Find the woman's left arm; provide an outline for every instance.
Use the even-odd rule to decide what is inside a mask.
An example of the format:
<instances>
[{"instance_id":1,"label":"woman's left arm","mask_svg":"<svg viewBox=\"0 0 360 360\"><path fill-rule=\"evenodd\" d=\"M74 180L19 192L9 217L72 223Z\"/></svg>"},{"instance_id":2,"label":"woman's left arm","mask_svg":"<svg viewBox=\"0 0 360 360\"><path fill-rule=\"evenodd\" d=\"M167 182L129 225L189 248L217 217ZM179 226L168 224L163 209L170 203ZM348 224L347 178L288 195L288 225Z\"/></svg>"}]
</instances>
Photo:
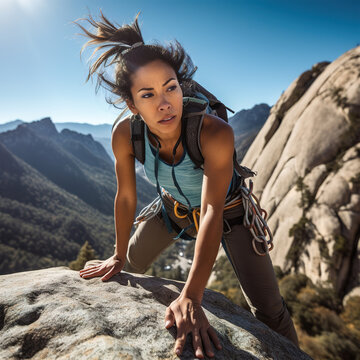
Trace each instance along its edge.
<instances>
[{"instance_id":1,"label":"woman's left arm","mask_svg":"<svg viewBox=\"0 0 360 360\"><path fill-rule=\"evenodd\" d=\"M226 195L233 173L234 134L230 125L215 117L216 121L209 124L202 143L202 151L204 158L204 173L201 199L201 204L200 223L196 241L193 262L185 285L181 294L194 300L201 303L205 287L208 280L218 252L223 230L223 214Z\"/></svg>"},{"instance_id":2,"label":"woman's left arm","mask_svg":"<svg viewBox=\"0 0 360 360\"><path fill-rule=\"evenodd\" d=\"M196 242L193 262L185 285L180 295L167 309L166 320L171 320L167 327L175 320L178 330L175 348L181 351L185 343L187 333L192 331L194 350L201 354L201 344L200 333L207 355L211 356L211 347L209 339L206 333L207 331L218 349L220 344L215 332L210 326L200 306L205 288L218 252L223 230L223 214L226 195L233 173L234 134L231 126L215 116L206 115L201 136L201 146L204 159L204 173L201 200L200 224Z\"/></svg>"}]
</instances>

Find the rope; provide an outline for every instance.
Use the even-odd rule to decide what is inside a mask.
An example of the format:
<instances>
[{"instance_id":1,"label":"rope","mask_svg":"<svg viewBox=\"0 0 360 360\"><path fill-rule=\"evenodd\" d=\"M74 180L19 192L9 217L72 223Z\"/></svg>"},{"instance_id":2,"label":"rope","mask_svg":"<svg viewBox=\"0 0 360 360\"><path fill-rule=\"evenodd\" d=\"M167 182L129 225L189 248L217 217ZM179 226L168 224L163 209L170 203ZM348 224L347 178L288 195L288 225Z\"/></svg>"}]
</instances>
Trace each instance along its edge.
<instances>
[{"instance_id":1,"label":"rope","mask_svg":"<svg viewBox=\"0 0 360 360\"><path fill-rule=\"evenodd\" d=\"M274 247L273 242L273 237L271 231L266 222L267 212L261 208L260 203L256 196L253 193L253 183L251 179L249 179L250 185L250 190L245 186L240 185L241 193L243 201L244 210L245 210L243 225L249 230L253 236L252 245L254 250L258 255L263 256L269 253ZM258 242L262 245L264 252L259 251L256 246L256 242ZM268 241L265 237L269 234L270 239ZM254 198L256 201L256 205L253 199ZM264 217L261 215L264 213ZM245 180L243 183L245 184Z\"/></svg>"},{"instance_id":2,"label":"rope","mask_svg":"<svg viewBox=\"0 0 360 360\"><path fill-rule=\"evenodd\" d=\"M160 196L158 196L148 205L141 210L139 214L136 218L134 224L136 228L141 222L142 222L150 219L156 216L159 211L161 210L162 204Z\"/></svg>"}]
</instances>

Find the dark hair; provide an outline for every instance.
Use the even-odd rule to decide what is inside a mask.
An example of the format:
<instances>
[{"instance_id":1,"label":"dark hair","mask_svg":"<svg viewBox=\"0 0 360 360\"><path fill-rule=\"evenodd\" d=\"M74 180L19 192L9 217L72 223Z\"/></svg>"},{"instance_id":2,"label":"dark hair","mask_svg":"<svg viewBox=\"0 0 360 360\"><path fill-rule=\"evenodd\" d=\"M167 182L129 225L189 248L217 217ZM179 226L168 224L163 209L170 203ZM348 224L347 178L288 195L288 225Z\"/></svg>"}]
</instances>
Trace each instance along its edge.
<instances>
[{"instance_id":1,"label":"dark hair","mask_svg":"<svg viewBox=\"0 0 360 360\"><path fill-rule=\"evenodd\" d=\"M88 45L99 45L93 52L89 60L94 56L96 52L102 49L111 47L110 49L100 55L94 63L90 66L86 82L95 74L97 75L96 93L101 85L115 95L115 99L106 98L107 102L113 105L117 108L116 104L122 103L126 100L133 102L131 91L131 75L139 68L155 60L162 60L173 68L176 74L184 95L191 93L192 85L192 77L196 70L191 59L177 40L165 47L158 43L150 44L145 44L138 23L139 11L132 25L115 26L107 19L100 9L101 21L95 21L91 15L87 18L79 19L73 22L82 29L85 34L79 34L92 38L83 45L80 55ZM76 22L80 20L86 20L97 30L96 34L87 30L81 25ZM116 65L112 74L106 74L106 68L112 65ZM130 47L139 42L143 44L132 48ZM126 105L124 110L120 116L128 109ZM130 49L122 54L121 54L124 49Z\"/></svg>"}]
</instances>

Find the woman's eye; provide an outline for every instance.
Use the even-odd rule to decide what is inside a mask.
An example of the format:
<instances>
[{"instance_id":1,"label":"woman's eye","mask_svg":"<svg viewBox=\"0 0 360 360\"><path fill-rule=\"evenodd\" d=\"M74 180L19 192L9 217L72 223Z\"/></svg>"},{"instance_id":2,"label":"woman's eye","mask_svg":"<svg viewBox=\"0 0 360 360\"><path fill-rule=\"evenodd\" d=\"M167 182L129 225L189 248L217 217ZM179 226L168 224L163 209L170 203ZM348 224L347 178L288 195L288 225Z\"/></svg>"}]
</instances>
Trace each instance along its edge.
<instances>
[{"instance_id":1,"label":"woman's eye","mask_svg":"<svg viewBox=\"0 0 360 360\"><path fill-rule=\"evenodd\" d=\"M152 97L153 94L151 93L147 93L143 95L142 98L147 98ZM170 87L169 86L168 90L173 91L178 87L175 85Z\"/></svg>"}]
</instances>

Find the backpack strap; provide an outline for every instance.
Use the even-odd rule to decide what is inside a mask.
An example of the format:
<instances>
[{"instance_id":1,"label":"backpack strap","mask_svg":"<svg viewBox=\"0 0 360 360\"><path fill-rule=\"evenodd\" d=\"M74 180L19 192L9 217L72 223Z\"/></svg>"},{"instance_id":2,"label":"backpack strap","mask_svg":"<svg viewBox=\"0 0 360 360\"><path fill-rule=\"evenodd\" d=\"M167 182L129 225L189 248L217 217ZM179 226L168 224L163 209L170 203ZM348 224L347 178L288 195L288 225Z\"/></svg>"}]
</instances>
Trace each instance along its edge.
<instances>
[{"instance_id":1,"label":"backpack strap","mask_svg":"<svg viewBox=\"0 0 360 360\"><path fill-rule=\"evenodd\" d=\"M196 138L198 131L199 125L201 129L203 115L206 111L207 103L205 100L195 98L185 97L183 99L183 116L182 118L185 123L184 125L189 127L188 129L192 134L189 139L193 140L194 136L196 141L189 141L185 145L190 148L190 153L193 154L193 158L189 155L198 168L203 163L201 152L197 145L201 143ZM145 125L143 120L138 116L132 115L130 119L130 132L131 140L135 157L140 163L144 164L145 160ZM186 121L191 116L191 121Z\"/></svg>"},{"instance_id":2,"label":"backpack strap","mask_svg":"<svg viewBox=\"0 0 360 360\"><path fill-rule=\"evenodd\" d=\"M185 141L189 156L196 166L194 168L203 168L204 159L201 151L200 136L203 119L208 103L204 100L189 97L184 99L184 111L186 111L184 116L185 124ZM239 164L237 160L237 156L236 149L234 149L233 159L234 167L240 176L244 178L251 177L258 174L257 173L246 167Z\"/></svg>"},{"instance_id":3,"label":"backpack strap","mask_svg":"<svg viewBox=\"0 0 360 360\"><path fill-rule=\"evenodd\" d=\"M184 100L184 113L183 117L185 132L185 142L187 149L188 154L190 158L195 165L195 169L199 168L203 168L203 164L204 160L201 151L200 138L200 134L203 121L204 114L206 113L206 109L208 105L207 101L198 98L194 98L186 97Z\"/></svg>"},{"instance_id":4,"label":"backpack strap","mask_svg":"<svg viewBox=\"0 0 360 360\"><path fill-rule=\"evenodd\" d=\"M203 119L206 109L208 105L207 101L201 99L189 97L183 97L183 118L185 130L185 142L189 156L195 165L195 169L199 168L203 168L204 159L202 155L200 141L200 136ZM140 163L144 164L145 160L145 146L144 123L140 117L133 115L130 119L130 125L131 139L135 156ZM256 175L258 174L247 167L240 165L237 161L236 149L234 149L233 162L234 160L234 166L239 175L245 178Z\"/></svg>"},{"instance_id":5,"label":"backpack strap","mask_svg":"<svg viewBox=\"0 0 360 360\"><path fill-rule=\"evenodd\" d=\"M144 126L144 122L139 116L133 115L132 115L130 119L130 131L131 141L133 145L133 149L134 151L135 157L140 163L144 164L145 160L145 140L144 133L145 129Z\"/></svg>"}]
</instances>

